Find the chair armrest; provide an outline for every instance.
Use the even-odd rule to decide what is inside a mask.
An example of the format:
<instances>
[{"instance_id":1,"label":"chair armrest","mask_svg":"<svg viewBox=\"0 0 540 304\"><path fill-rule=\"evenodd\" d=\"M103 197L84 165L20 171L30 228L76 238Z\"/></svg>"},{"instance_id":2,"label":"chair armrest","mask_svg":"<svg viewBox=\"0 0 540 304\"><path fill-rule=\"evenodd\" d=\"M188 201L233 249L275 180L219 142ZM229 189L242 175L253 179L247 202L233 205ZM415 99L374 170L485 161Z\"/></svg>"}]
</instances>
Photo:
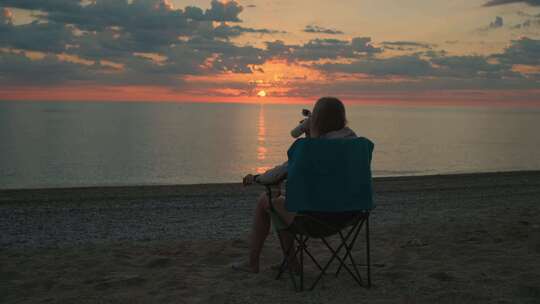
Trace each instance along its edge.
<instances>
[{"instance_id":1,"label":"chair armrest","mask_svg":"<svg viewBox=\"0 0 540 304\"><path fill-rule=\"evenodd\" d=\"M265 183L258 181L257 182L257 178L261 175L259 174L258 174L254 176L254 181L256 184L266 186L266 185L271 186L275 186L283 182L287 177L287 175L286 174L276 181L272 183Z\"/></svg>"}]
</instances>

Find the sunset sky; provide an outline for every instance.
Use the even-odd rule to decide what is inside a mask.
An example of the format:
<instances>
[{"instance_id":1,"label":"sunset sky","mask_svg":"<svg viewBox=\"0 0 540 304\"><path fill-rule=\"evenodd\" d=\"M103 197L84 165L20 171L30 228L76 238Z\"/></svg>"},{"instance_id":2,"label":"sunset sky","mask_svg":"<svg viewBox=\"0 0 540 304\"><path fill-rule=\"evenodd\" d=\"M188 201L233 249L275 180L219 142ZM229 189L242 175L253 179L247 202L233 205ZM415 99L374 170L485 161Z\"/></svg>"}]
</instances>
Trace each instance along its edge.
<instances>
[{"instance_id":1,"label":"sunset sky","mask_svg":"<svg viewBox=\"0 0 540 304\"><path fill-rule=\"evenodd\" d=\"M202 1L160 0L104 0L88 1L66 0L0 0L0 100L65 100L251 102L307 102L324 95L334 95L351 102L415 102L461 104L491 103L496 104L540 104L540 0L409 0L341 0L337 1L291 0Z\"/></svg>"}]
</instances>

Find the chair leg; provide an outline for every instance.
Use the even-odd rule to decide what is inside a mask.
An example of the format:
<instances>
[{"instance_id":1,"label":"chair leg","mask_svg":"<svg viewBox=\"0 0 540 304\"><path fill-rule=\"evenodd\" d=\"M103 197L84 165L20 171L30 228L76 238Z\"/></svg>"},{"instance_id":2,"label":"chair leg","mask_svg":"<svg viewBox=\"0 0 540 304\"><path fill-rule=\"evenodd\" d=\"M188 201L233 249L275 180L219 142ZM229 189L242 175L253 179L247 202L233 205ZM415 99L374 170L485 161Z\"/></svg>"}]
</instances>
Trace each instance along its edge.
<instances>
[{"instance_id":1,"label":"chair leg","mask_svg":"<svg viewBox=\"0 0 540 304\"><path fill-rule=\"evenodd\" d=\"M345 262L339 255L340 250L344 247L343 244L340 245L337 250L335 250L330 246L326 240L323 241L325 242L323 242L332 253L334 258L335 257L338 260L343 267L355 280L361 287L362 285L361 279L354 274L346 264Z\"/></svg>"},{"instance_id":2,"label":"chair leg","mask_svg":"<svg viewBox=\"0 0 540 304\"><path fill-rule=\"evenodd\" d=\"M370 240L369 221L369 214L366 219L366 229L365 227L366 233L366 254L367 272L368 288L372 287L371 286L371 273L370 254Z\"/></svg>"},{"instance_id":3,"label":"chair leg","mask_svg":"<svg viewBox=\"0 0 540 304\"><path fill-rule=\"evenodd\" d=\"M307 247L307 242L309 239L309 237L300 235L299 238L295 236L296 240L299 245L296 253L300 253L300 286L299 291L303 291L304 289L304 253L308 256L319 269L320 270L324 273L324 271L320 264L319 264L315 258L310 252ZM312 289L311 287L310 290Z\"/></svg>"},{"instance_id":4,"label":"chair leg","mask_svg":"<svg viewBox=\"0 0 540 304\"><path fill-rule=\"evenodd\" d=\"M344 264L343 260L338 255L341 250L344 246L343 242L338 246L337 250L334 250L326 240L325 238L321 237L321 240L331 252L332 254L331 258L330 258L321 271L319 275L315 280L309 290L313 290L324 274L333 261L337 258L340 262L342 264ZM361 285L361 282L358 281L358 279L346 265L343 265L344 267L355 280Z\"/></svg>"},{"instance_id":5,"label":"chair leg","mask_svg":"<svg viewBox=\"0 0 540 304\"><path fill-rule=\"evenodd\" d=\"M361 230L365 222L366 252L367 276L367 288L371 288L370 242L369 219L369 215L361 219L344 235L340 230L339 235L342 243L335 250L328 242L325 238L320 238L327 248L331 251L332 255L323 268L316 260L307 248L307 243L309 237L299 234L295 234L294 237L299 246L290 246L286 251L285 256L281 264L279 272L276 279L279 279L281 275L286 269L289 263L289 257L291 250L295 250L293 257L295 260L299 253L300 265L300 281L298 287L296 280L292 271L288 271L296 291L304 291L304 254L305 252L319 269L320 273L308 289L313 290L326 272L329 267L336 258L339 262L339 267L336 273L336 277L342 268L346 270L360 286L364 286L362 282L362 278L352 254L352 250ZM345 264L348 258L354 267L354 272ZM345 246L345 254L342 258L340 252ZM280 237L280 243L284 249L283 242Z\"/></svg>"},{"instance_id":6,"label":"chair leg","mask_svg":"<svg viewBox=\"0 0 540 304\"><path fill-rule=\"evenodd\" d=\"M310 288L310 290L313 290L322 277L323 276L333 260L335 256L334 254L321 270L319 274L312 284ZM327 241L323 238L320 239L324 242L326 242Z\"/></svg>"},{"instance_id":7,"label":"chair leg","mask_svg":"<svg viewBox=\"0 0 540 304\"><path fill-rule=\"evenodd\" d=\"M348 256L352 264L354 270L358 278L358 280L360 283L360 285L364 285L362 283L362 279L356 263L353 258L352 253L352 246L347 246L347 240L345 239L344 238L342 233L340 231L339 233L340 237L345 246L344 245L346 252L345 257L344 257L342 262L341 260L339 261L343 263L339 266L344 265L346 262ZM357 233L359 231L358 229ZM355 240L351 241L354 242L354 241Z\"/></svg>"},{"instance_id":8,"label":"chair leg","mask_svg":"<svg viewBox=\"0 0 540 304\"><path fill-rule=\"evenodd\" d=\"M305 249L305 245L303 236L300 236L301 242L299 245L300 247L300 291L303 291L304 275L304 267L303 258Z\"/></svg>"},{"instance_id":9,"label":"chair leg","mask_svg":"<svg viewBox=\"0 0 540 304\"><path fill-rule=\"evenodd\" d=\"M352 259L352 248L354 244L365 220L365 228L366 250L366 255L367 277L367 288L369 289L371 286L371 274L370 251L370 242L369 219L369 214L362 221L353 239L350 244L351 252L347 252L346 256L342 259L346 260L347 256L351 257L351 261L355 266L355 262ZM336 277L338 275L343 265L340 265L336 273ZM358 273L356 266L355 269Z\"/></svg>"},{"instance_id":10,"label":"chair leg","mask_svg":"<svg viewBox=\"0 0 540 304\"><path fill-rule=\"evenodd\" d=\"M360 231L364 223L364 219L360 220L359 220L357 224L351 228L351 229L348 233L346 238L348 239L351 233L355 231L355 234L353 238L348 247L349 249L343 259L345 260L349 255L352 255L352 249L356 241ZM339 265L335 275L338 276L342 268L342 265Z\"/></svg>"},{"instance_id":11,"label":"chair leg","mask_svg":"<svg viewBox=\"0 0 540 304\"><path fill-rule=\"evenodd\" d=\"M280 242L280 245L284 252L284 257L280 265L279 269L278 274L275 279L278 280L280 279L281 275L283 272L288 263L288 259L287 258L291 252L291 250L294 250L294 246L293 245L294 243L286 249L281 237L280 232L278 232L278 238Z\"/></svg>"},{"instance_id":12,"label":"chair leg","mask_svg":"<svg viewBox=\"0 0 540 304\"><path fill-rule=\"evenodd\" d=\"M306 249L305 252L310 258L317 267L318 269L322 271L322 267L320 265L317 261L309 251L306 245Z\"/></svg>"},{"instance_id":13,"label":"chair leg","mask_svg":"<svg viewBox=\"0 0 540 304\"><path fill-rule=\"evenodd\" d=\"M299 248L295 249L293 245L292 243L291 246L287 249L282 262L278 271L278 273L275 279L279 280L282 274L286 269L288 266L288 259L289 255L291 252L291 250L295 250L293 257L294 257L295 259L298 254ZM298 287L294 275L290 270L289 272L289 276L293 285L295 291L298 291ZM284 247L281 238L279 238L283 249Z\"/></svg>"}]
</instances>

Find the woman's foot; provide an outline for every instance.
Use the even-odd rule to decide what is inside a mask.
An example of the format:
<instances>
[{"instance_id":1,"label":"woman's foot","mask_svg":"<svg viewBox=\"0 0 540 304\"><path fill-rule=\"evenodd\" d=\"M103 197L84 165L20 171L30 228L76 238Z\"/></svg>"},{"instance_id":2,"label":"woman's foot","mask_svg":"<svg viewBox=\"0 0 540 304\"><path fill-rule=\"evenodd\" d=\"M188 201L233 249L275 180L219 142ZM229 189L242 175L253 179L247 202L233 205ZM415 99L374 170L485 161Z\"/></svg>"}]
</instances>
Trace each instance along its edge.
<instances>
[{"instance_id":1,"label":"woman's foot","mask_svg":"<svg viewBox=\"0 0 540 304\"><path fill-rule=\"evenodd\" d=\"M231 265L234 270L251 273L257 273L259 272L259 268L258 265L256 266L251 265L248 261L239 261L241 262L236 262Z\"/></svg>"}]
</instances>

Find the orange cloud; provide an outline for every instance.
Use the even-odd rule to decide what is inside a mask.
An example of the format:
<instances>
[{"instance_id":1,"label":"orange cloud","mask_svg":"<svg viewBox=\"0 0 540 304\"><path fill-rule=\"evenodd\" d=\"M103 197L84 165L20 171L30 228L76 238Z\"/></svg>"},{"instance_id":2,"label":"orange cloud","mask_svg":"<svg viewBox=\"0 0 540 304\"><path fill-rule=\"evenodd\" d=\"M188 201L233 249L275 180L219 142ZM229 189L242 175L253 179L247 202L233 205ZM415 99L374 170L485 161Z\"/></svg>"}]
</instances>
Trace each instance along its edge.
<instances>
[{"instance_id":1,"label":"orange cloud","mask_svg":"<svg viewBox=\"0 0 540 304\"><path fill-rule=\"evenodd\" d=\"M197 83L200 87L211 86L217 86L222 87L213 91L225 95L229 92L231 96L244 96L248 97L257 96L259 92L264 90L267 97L287 97L287 93L292 90L295 86L302 83L324 81L325 77L320 72L298 64L293 63L289 63L283 60L270 60L261 65L255 65L249 66L254 73L223 73L215 75L192 76L190 75L185 77L185 81L197 88ZM200 90L198 94L208 94L208 89Z\"/></svg>"}]
</instances>

